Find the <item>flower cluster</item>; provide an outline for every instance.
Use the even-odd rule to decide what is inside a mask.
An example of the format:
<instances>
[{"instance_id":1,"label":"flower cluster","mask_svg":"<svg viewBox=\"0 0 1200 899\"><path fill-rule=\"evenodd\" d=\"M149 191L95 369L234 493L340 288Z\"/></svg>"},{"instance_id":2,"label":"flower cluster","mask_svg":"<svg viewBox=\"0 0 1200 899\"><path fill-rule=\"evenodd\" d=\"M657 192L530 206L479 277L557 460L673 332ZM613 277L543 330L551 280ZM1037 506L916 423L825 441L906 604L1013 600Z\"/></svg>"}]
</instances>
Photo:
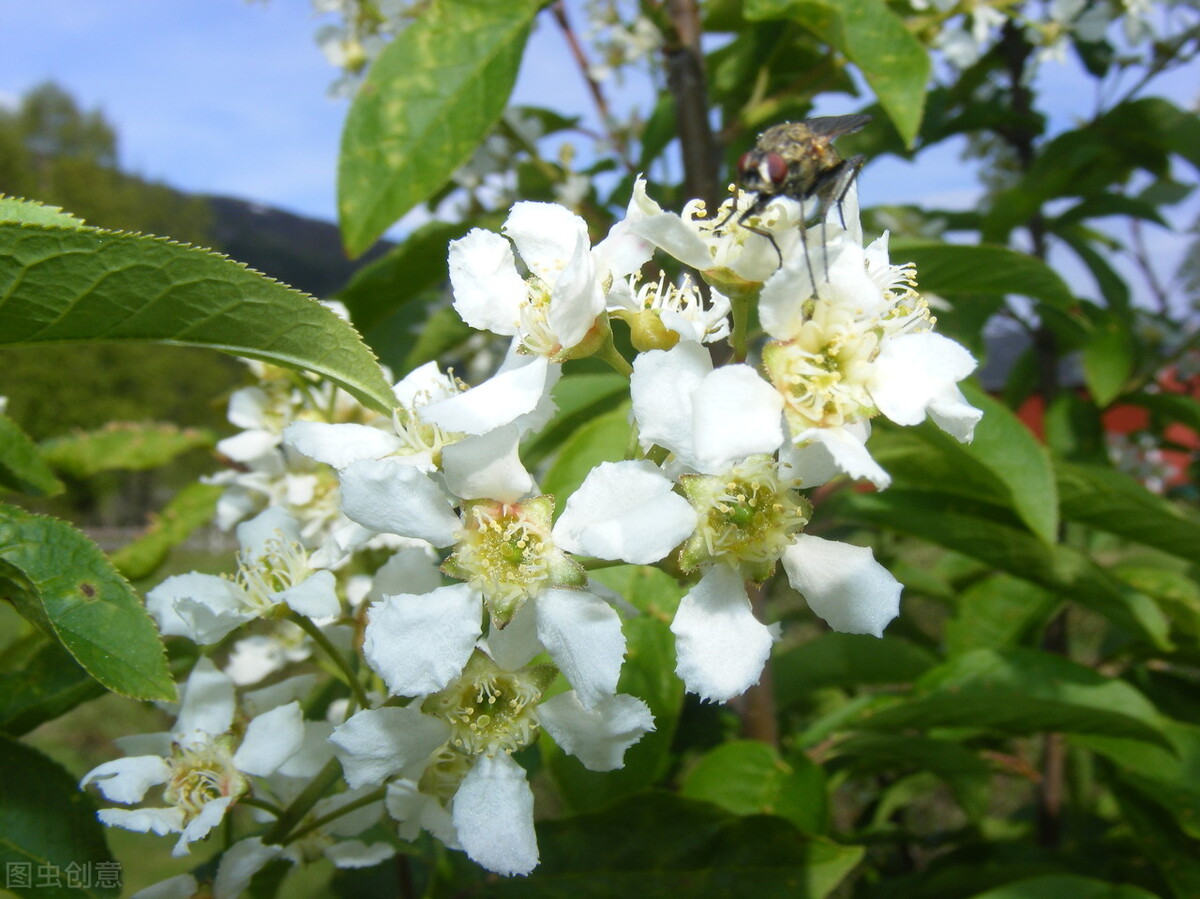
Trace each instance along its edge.
<instances>
[{"instance_id":1,"label":"flower cluster","mask_svg":"<svg viewBox=\"0 0 1200 899\"><path fill-rule=\"evenodd\" d=\"M221 448L241 465L221 514L228 524L239 520L237 570L227 578L195 573L169 578L148 594L148 605L164 634L186 638L210 652L190 674L175 731L132 743L138 755L101 766L85 777L116 803L133 804L161 784L163 807L103 810L106 824L179 835L178 852L203 837L240 801L265 820L265 832L226 851L213 889L234 896L272 858L306 861L318 850L341 865L374 864L396 848L355 839L387 811L395 837L413 840L423 829L495 873L526 874L538 864L533 797L522 760L534 745L551 741L593 771L621 768L627 750L656 726L647 703L619 689L627 650L622 615L634 611L589 574L610 565L660 566L684 585L671 623L677 676L704 701L728 701L758 684L779 632L751 603L780 568L816 615L841 632L879 635L899 610L900 585L867 549L805 533L814 512L808 490L841 475L889 484L865 441L874 417L909 426L928 418L959 440L969 440L979 416L956 387L976 363L962 347L936 333L912 266L890 263L886 235L864 247L854 193L805 233L807 209L781 196L750 217L756 197L736 194L711 215L693 203L680 216L658 207L639 178L624 218L595 246L582 219L555 203L517 203L499 233L475 228L448 249L454 307L469 326L511 339L510 350L495 374L472 387L430 362L396 383L391 416L374 415L264 370L262 385L235 396L230 416L245 429ZM594 356L629 378L631 436L624 458L595 464L566 496L543 493L521 454L555 416L554 389L567 365ZM311 695L312 672L236 697L236 689L316 653L341 683ZM646 271L659 250L693 268L705 283ZM728 338L735 358L718 366L707 344ZM283 624L307 641L304 653L280 647ZM270 666L245 662L264 645L276 647ZM617 348L626 332L635 352L631 361ZM312 477L312 490L277 482ZM753 311L763 332L749 333Z\"/></svg>"}]
</instances>

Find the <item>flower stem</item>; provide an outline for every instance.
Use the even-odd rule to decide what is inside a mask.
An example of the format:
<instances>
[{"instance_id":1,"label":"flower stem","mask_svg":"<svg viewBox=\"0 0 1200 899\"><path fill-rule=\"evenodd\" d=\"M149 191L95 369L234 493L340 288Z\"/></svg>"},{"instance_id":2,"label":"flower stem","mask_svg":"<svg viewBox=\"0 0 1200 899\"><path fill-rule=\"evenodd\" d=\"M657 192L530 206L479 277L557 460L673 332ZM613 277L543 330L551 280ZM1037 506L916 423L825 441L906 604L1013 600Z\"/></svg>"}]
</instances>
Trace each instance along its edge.
<instances>
[{"instance_id":1,"label":"flower stem","mask_svg":"<svg viewBox=\"0 0 1200 899\"><path fill-rule=\"evenodd\" d=\"M748 339L750 312L750 294L740 291L730 295L732 318L733 323L729 340L734 356L734 361L738 363L744 362L748 354Z\"/></svg>"},{"instance_id":2,"label":"flower stem","mask_svg":"<svg viewBox=\"0 0 1200 899\"><path fill-rule=\"evenodd\" d=\"M370 701L361 682L347 660L315 623L305 616L295 612L291 611L287 617L304 630L313 640L329 657L342 673L357 702L362 709L370 708Z\"/></svg>"},{"instance_id":3,"label":"flower stem","mask_svg":"<svg viewBox=\"0 0 1200 899\"><path fill-rule=\"evenodd\" d=\"M304 827L297 830L290 835L290 841L295 841L318 829L331 821L358 809L384 799L386 795L386 787L380 787L372 792L344 805L333 811L314 820Z\"/></svg>"},{"instance_id":4,"label":"flower stem","mask_svg":"<svg viewBox=\"0 0 1200 899\"><path fill-rule=\"evenodd\" d=\"M595 353L596 357L607 363L616 371L627 378L631 376L633 372L632 366L617 350L611 338Z\"/></svg>"},{"instance_id":5,"label":"flower stem","mask_svg":"<svg viewBox=\"0 0 1200 899\"><path fill-rule=\"evenodd\" d=\"M263 836L263 844L281 844L317 801L322 798L341 776L341 763L334 757L322 769L287 808Z\"/></svg>"}]
</instances>

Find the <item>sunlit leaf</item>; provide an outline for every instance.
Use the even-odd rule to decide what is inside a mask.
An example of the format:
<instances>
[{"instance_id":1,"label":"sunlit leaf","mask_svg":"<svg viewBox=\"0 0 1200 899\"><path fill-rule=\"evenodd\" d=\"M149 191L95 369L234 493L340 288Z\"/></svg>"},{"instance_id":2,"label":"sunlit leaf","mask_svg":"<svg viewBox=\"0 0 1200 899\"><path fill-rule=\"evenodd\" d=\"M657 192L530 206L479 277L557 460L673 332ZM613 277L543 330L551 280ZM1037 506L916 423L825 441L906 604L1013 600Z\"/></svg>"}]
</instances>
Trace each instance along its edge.
<instances>
[{"instance_id":1,"label":"sunlit leaf","mask_svg":"<svg viewBox=\"0 0 1200 899\"><path fill-rule=\"evenodd\" d=\"M218 254L156 238L84 228L75 230L0 223L0 346L26 346L75 341L148 341L210 348L323 375L377 409L390 411L394 402L389 386L373 356L346 322L312 299Z\"/></svg>"},{"instance_id":2,"label":"sunlit leaf","mask_svg":"<svg viewBox=\"0 0 1200 899\"><path fill-rule=\"evenodd\" d=\"M531 22L542 0L436 0L378 54L353 102L344 127L338 170L338 207L345 245L355 257L414 206L433 195L470 156L502 114L514 83Z\"/></svg>"},{"instance_id":3,"label":"sunlit leaf","mask_svg":"<svg viewBox=\"0 0 1200 899\"><path fill-rule=\"evenodd\" d=\"M112 691L137 699L175 699L175 686L167 667L164 649L155 626L130 587L91 540L65 522L0 505L0 593L14 604L21 614L60 642L86 671Z\"/></svg>"}]
</instances>

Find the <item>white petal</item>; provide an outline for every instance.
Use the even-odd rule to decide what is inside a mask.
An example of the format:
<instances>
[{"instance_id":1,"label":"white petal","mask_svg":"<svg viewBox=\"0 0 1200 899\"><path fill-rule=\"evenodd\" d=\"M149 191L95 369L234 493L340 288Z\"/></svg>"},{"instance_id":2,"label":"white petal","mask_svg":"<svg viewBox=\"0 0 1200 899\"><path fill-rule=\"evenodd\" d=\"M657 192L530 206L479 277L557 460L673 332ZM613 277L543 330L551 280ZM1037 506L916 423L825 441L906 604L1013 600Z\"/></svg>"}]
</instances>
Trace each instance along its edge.
<instances>
[{"instance_id":1,"label":"white petal","mask_svg":"<svg viewBox=\"0 0 1200 899\"><path fill-rule=\"evenodd\" d=\"M874 558L870 549L824 539L800 533L783 554L782 560L790 582L794 588L803 594L811 609L834 629L840 632L881 636L885 625L898 615L902 585Z\"/></svg>"},{"instance_id":2,"label":"white petal","mask_svg":"<svg viewBox=\"0 0 1200 899\"><path fill-rule=\"evenodd\" d=\"M634 564L648 564L662 559L694 530L697 520L696 512L683 497L673 492L673 483L653 464L645 461L603 462L589 473L581 486L570 496L553 532L555 544L568 552L588 555L607 560L622 560Z\"/></svg>"},{"instance_id":3,"label":"white petal","mask_svg":"<svg viewBox=\"0 0 1200 899\"><path fill-rule=\"evenodd\" d=\"M104 763L88 772L79 783L81 789L93 781L107 799L126 804L140 801L151 786L166 783L171 775L170 768L162 757L153 755L117 759Z\"/></svg>"},{"instance_id":4,"label":"white petal","mask_svg":"<svg viewBox=\"0 0 1200 899\"><path fill-rule=\"evenodd\" d=\"M303 726L303 739L298 751L287 759L278 770L278 774L291 778L298 778L306 781L312 779L334 755L333 746L328 742L335 725L325 721L304 721Z\"/></svg>"},{"instance_id":5,"label":"white petal","mask_svg":"<svg viewBox=\"0 0 1200 899\"><path fill-rule=\"evenodd\" d=\"M401 447L401 442L397 436L382 429L354 423L333 424L320 422L297 422L288 426L284 433L284 441L301 454L340 469L356 461L379 458L389 455Z\"/></svg>"},{"instance_id":6,"label":"white petal","mask_svg":"<svg viewBox=\"0 0 1200 899\"><path fill-rule=\"evenodd\" d=\"M870 387L871 396L879 410L890 419L901 425L914 425L923 421L929 404L945 396L947 391L976 368L976 361L965 348L947 337L931 332L902 335L883 342L875 362Z\"/></svg>"},{"instance_id":7,"label":"white petal","mask_svg":"<svg viewBox=\"0 0 1200 899\"><path fill-rule=\"evenodd\" d=\"M782 415L783 401L778 391L748 365L729 365L715 370L704 379L693 395L695 456L703 471L710 473L721 471L737 460L753 454L773 453L783 441Z\"/></svg>"},{"instance_id":8,"label":"white petal","mask_svg":"<svg viewBox=\"0 0 1200 899\"><path fill-rule=\"evenodd\" d=\"M518 273L510 244L500 235L481 229L473 229L462 238L451 242L448 257L449 274L454 294L453 306L465 323L474 328L504 335L515 335L519 328L521 307L528 299L528 287Z\"/></svg>"},{"instance_id":9,"label":"white petal","mask_svg":"<svg viewBox=\"0 0 1200 899\"><path fill-rule=\"evenodd\" d=\"M650 212L642 218L630 223L630 231L664 250L676 259L699 271L704 271L712 267L713 261L705 242L678 216L668 212Z\"/></svg>"},{"instance_id":10,"label":"white petal","mask_svg":"<svg viewBox=\"0 0 1200 899\"><path fill-rule=\"evenodd\" d=\"M932 401L927 410L929 416L941 429L961 442L968 443L973 439L974 429L983 416L982 411L970 405L957 387L953 387Z\"/></svg>"},{"instance_id":11,"label":"white petal","mask_svg":"<svg viewBox=\"0 0 1200 899\"><path fill-rule=\"evenodd\" d=\"M186 738L198 731L215 736L227 732L231 727L236 707L234 689L231 679L216 669L210 658L202 657L196 664L182 690L179 715L174 730L176 734Z\"/></svg>"},{"instance_id":12,"label":"white petal","mask_svg":"<svg viewBox=\"0 0 1200 899\"><path fill-rule=\"evenodd\" d=\"M501 371L483 383L464 392L421 408L418 413L422 419L449 432L479 435L514 421L536 409L548 393L551 385L548 361L542 357L528 357L528 363Z\"/></svg>"},{"instance_id":13,"label":"white petal","mask_svg":"<svg viewBox=\"0 0 1200 899\"><path fill-rule=\"evenodd\" d=\"M329 846L324 850L324 854L337 868L348 869L371 867L378 864L396 854L396 848L385 842L368 844L358 840L343 840Z\"/></svg>"},{"instance_id":14,"label":"white petal","mask_svg":"<svg viewBox=\"0 0 1200 899\"><path fill-rule=\"evenodd\" d=\"M158 835L181 832L183 825L183 811L171 806L170 808L146 808L130 809L108 808L97 811L97 819L108 826L115 826L138 832L151 832Z\"/></svg>"},{"instance_id":15,"label":"white petal","mask_svg":"<svg viewBox=\"0 0 1200 899\"><path fill-rule=\"evenodd\" d=\"M488 870L508 876L532 872L538 862L538 853L533 821L533 797L523 769L505 752L494 756L479 757L460 785L453 801L452 818L461 844L469 857Z\"/></svg>"},{"instance_id":16,"label":"white petal","mask_svg":"<svg viewBox=\"0 0 1200 899\"><path fill-rule=\"evenodd\" d=\"M272 685L244 693L242 697L242 707L249 716L258 716L293 701L301 701L310 694L318 679L315 673L308 673L290 677Z\"/></svg>"},{"instance_id":17,"label":"white petal","mask_svg":"<svg viewBox=\"0 0 1200 899\"><path fill-rule=\"evenodd\" d=\"M329 834L339 836L356 836L382 819L384 811L384 804L381 799L342 814L323 825L322 830ZM321 799L313 806L312 817L323 818L375 793L373 787L367 786L358 789L346 790Z\"/></svg>"},{"instance_id":18,"label":"white petal","mask_svg":"<svg viewBox=\"0 0 1200 899\"><path fill-rule=\"evenodd\" d=\"M277 506L271 506L253 518L238 525L236 529L236 535L240 546L245 556L253 560L259 560L269 553L273 544L283 543L300 543L299 525L291 514L284 508Z\"/></svg>"},{"instance_id":19,"label":"white petal","mask_svg":"<svg viewBox=\"0 0 1200 899\"><path fill-rule=\"evenodd\" d=\"M676 670L688 690L706 700L725 701L739 695L759 680L770 653L773 638L772 630L754 618L741 576L731 566L715 565L706 572L696 586L682 599L671 626L676 638L677 663Z\"/></svg>"},{"instance_id":20,"label":"white petal","mask_svg":"<svg viewBox=\"0 0 1200 899\"><path fill-rule=\"evenodd\" d=\"M570 349L582 340L595 323L597 316L604 311L605 296L597 281L587 243L586 238L558 277L553 289L547 319L548 325L564 349Z\"/></svg>"},{"instance_id":21,"label":"white petal","mask_svg":"<svg viewBox=\"0 0 1200 899\"><path fill-rule=\"evenodd\" d=\"M392 775L411 769L418 778L432 753L448 739L451 730L445 722L422 713L417 707L389 707L360 711L335 729L330 739L342 764L348 785L353 788L368 784L379 785Z\"/></svg>"},{"instance_id":22,"label":"white petal","mask_svg":"<svg viewBox=\"0 0 1200 899\"><path fill-rule=\"evenodd\" d=\"M279 845L264 845L259 836L239 841L227 850L220 858L214 883L214 899L236 899L248 888L253 877L257 873L271 861L281 855L283 847Z\"/></svg>"},{"instance_id":23,"label":"white petal","mask_svg":"<svg viewBox=\"0 0 1200 899\"><path fill-rule=\"evenodd\" d=\"M871 456L865 445L864 429L851 426L836 428L810 428L795 436L795 449L786 455L786 460L794 466L794 474L804 478L803 487L815 486L830 479L830 466L855 478L865 478L881 489L886 488L891 482L890 476Z\"/></svg>"},{"instance_id":24,"label":"white petal","mask_svg":"<svg viewBox=\"0 0 1200 899\"><path fill-rule=\"evenodd\" d=\"M520 461L518 449L520 436L516 425L507 425L480 436L466 438L443 449L442 463L447 485L456 496L465 499L494 499L506 502L515 502L533 490L533 479Z\"/></svg>"},{"instance_id":25,"label":"white petal","mask_svg":"<svg viewBox=\"0 0 1200 899\"><path fill-rule=\"evenodd\" d=\"M146 594L146 607L164 635L184 636L201 645L217 642L239 625L255 617L244 608L244 594L237 586L227 579L212 575L193 572L169 577Z\"/></svg>"},{"instance_id":26,"label":"white petal","mask_svg":"<svg viewBox=\"0 0 1200 899\"><path fill-rule=\"evenodd\" d=\"M181 874L166 879L143 889L132 895L131 899L192 899L199 891L199 885L195 877L190 874Z\"/></svg>"},{"instance_id":27,"label":"white petal","mask_svg":"<svg viewBox=\"0 0 1200 899\"><path fill-rule=\"evenodd\" d=\"M578 216L565 207L554 203L525 201L514 204L502 229L505 235L513 241L522 260L531 272L549 287L553 287L562 269L581 253L587 255L590 244L586 223Z\"/></svg>"},{"instance_id":28,"label":"white petal","mask_svg":"<svg viewBox=\"0 0 1200 899\"><path fill-rule=\"evenodd\" d=\"M250 721L242 741L233 758L234 763L241 771L253 775L264 776L273 773L300 749L305 734L302 710L298 702L293 701L256 717Z\"/></svg>"},{"instance_id":29,"label":"white petal","mask_svg":"<svg viewBox=\"0 0 1200 899\"><path fill-rule=\"evenodd\" d=\"M401 779L390 781L387 787L386 806L389 814L400 823L399 832L401 838L411 842L417 838L421 830L425 829L449 848L461 849L449 812L433 797L421 792L414 781Z\"/></svg>"},{"instance_id":30,"label":"white petal","mask_svg":"<svg viewBox=\"0 0 1200 899\"><path fill-rule=\"evenodd\" d=\"M431 361L411 371L399 382L393 386L393 392L399 405L411 409L446 397L457 393L459 389L454 380L448 375L441 372L436 362Z\"/></svg>"},{"instance_id":31,"label":"white petal","mask_svg":"<svg viewBox=\"0 0 1200 899\"><path fill-rule=\"evenodd\" d=\"M227 418L230 423L241 429L261 429L268 420L272 404L270 398L261 387L245 387L234 391L230 396L227 411Z\"/></svg>"},{"instance_id":32,"label":"white petal","mask_svg":"<svg viewBox=\"0 0 1200 899\"><path fill-rule=\"evenodd\" d=\"M278 594L272 594L272 598L285 603L290 608L300 614L312 618L327 618L335 616L342 610L336 591L336 576L330 571L322 570L314 572L298 584Z\"/></svg>"},{"instance_id":33,"label":"white petal","mask_svg":"<svg viewBox=\"0 0 1200 899\"><path fill-rule=\"evenodd\" d=\"M577 757L589 770L600 771L614 770L623 766L625 751L647 733L654 730L653 717L648 706L642 700L627 694L618 694L606 699L591 709L584 708L573 691L557 695L538 706L539 723L564 751Z\"/></svg>"},{"instance_id":34,"label":"white petal","mask_svg":"<svg viewBox=\"0 0 1200 899\"><path fill-rule=\"evenodd\" d=\"M481 634L482 602L479 594L466 584L457 584L436 589L425 595L403 594L387 597L371 606L362 650L371 667L382 676L392 695L421 696L438 691L460 674Z\"/></svg>"},{"instance_id":35,"label":"white petal","mask_svg":"<svg viewBox=\"0 0 1200 899\"><path fill-rule=\"evenodd\" d=\"M643 446L657 444L674 452L689 462L694 458L693 435L693 394L713 368L709 351L700 344L684 340L669 351L654 350L639 354L634 361L630 387L634 412Z\"/></svg>"},{"instance_id":36,"label":"white petal","mask_svg":"<svg viewBox=\"0 0 1200 899\"><path fill-rule=\"evenodd\" d=\"M501 669L514 671L523 667L534 657L545 650L539 639L537 632L536 601L526 602L504 628L491 628L483 645L486 651Z\"/></svg>"},{"instance_id":37,"label":"white petal","mask_svg":"<svg viewBox=\"0 0 1200 899\"><path fill-rule=\"evenodd\" d=\"M202 807L197 815L183 827L180 837L172 851L172 856L179 857L188 854L190 843L204 839L212 829L221 823L230 805L234 802L234 798L229 796L222 796L209 801Z\"/></svg>"},{"instance_id":38,"label":"white petal","mask_svg":"<svg viewBox=\"0 0 1200 899\"><path fill-rule=\"evenodd\" d=\"M602 599L581 591L550 588L536 598L537 628L539 639L578 694L582 703L588 708L614 694L625 652L625 640L617 613Z\"/></svg>"},{"instance_id":39,"label":"white petal","mask_svg":"<svg viewBox=\"0 0 1200 899\"><path fill-rule=\"evenodd\" d=\"M374 574L368 597L374 601L381 600L384 595L394 595L402 593L422 594L430 592L442 585L442 576L430 546L410 546L398 549Z\"/></svg>"},{"instance_id":40,"label":"white petal","mask_svg":"<svg viewBox=\"0 0 1200 899\"><path fill-rule=\"evenodd\" d=\"M394 458L354 463L341 472L342 510L349 518L372 530L427 540L435 546L447 546L455 542L460 523L442 489L425 474Z\"/></svg>"},{"instance_id":41,"label":"white petal","mask_svg":"<svg viewBox=\"0 0 1200 899\"><path fill-rule=\"evenodd\" d=\"M255 429L241 432L218 442L215 448L219 454L233 461L248 464L273 451L280 444L280 435L262 430Z\"/></svg>"}]
</instances>

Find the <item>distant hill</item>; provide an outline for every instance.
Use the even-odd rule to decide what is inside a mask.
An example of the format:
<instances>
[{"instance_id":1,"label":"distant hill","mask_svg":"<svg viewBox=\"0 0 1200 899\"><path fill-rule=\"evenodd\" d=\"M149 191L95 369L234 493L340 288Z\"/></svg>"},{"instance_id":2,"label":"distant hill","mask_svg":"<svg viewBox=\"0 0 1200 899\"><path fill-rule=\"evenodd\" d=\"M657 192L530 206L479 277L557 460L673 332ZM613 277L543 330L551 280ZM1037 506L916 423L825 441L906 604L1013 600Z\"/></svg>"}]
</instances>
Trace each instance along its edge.
<instances>
[{"instance_id":1,"label":"distant hill","mask_svg":"<svg viewBox=\"0 0 1200 899\"><path fill-rule=\"evenodd\" d=\"M203 196L213 213L209 230L214 246L228 256L280 281L319 298L326 298L344 286L353 272L367 262L386 252L393 245L383 240L360 259L350 261L343 252L339 228L332 223L302 216L252 202L224 196Z\"/></svg>"}]
</instances>

